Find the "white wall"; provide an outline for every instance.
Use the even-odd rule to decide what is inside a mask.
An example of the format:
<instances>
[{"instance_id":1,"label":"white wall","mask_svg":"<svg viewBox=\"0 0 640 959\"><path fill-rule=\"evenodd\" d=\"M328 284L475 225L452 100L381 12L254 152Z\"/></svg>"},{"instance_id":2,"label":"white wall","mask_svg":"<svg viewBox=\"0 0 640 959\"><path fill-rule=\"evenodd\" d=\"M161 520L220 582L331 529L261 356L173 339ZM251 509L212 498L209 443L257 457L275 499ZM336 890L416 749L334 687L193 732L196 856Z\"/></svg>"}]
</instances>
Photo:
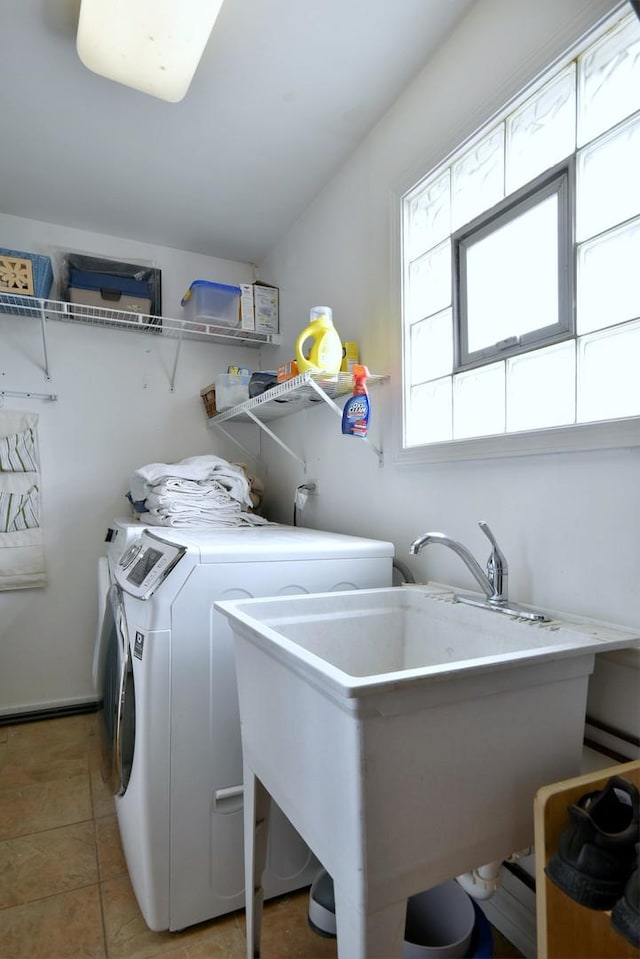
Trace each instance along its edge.
<instances>
[{"instance_id":1,"label":"white wall","mask_svg":"<svg viewBox=\"0 0 640 959\"><path fill-rule=\"evenodd\" d=\"M436 164L614 5L606 0L480 0L360 148L260 266L281 285L281 323L290 352L295 333L305 325L309 307L317 302L331 305L342 339L359 341L362 359L373 372L392 372L391 382L372 391L373 414L372 439L381 441L386 453L383 469L358 439L341 437L339 421L327 410L312 411L282 422L282 435L308 455L308 476L319 481L319 496L308 505L304 521L310 525L394 540L398 557L409 564L419 580L430 578L466 587L476 586L459 559L445 549L429 548L417 559L407 555L410 540L429 529L443 530L466 543L482 561L488 553L487 542L476 525L481 518L490 523L510 562L511 594L514 599L640 627L640 448L541 455L407 467L394 462L395 424L399 416L401 387L398 362L397 213L399 195ZM270 484L270 505L277 519L290 517L290 490L303 479L300 468L264 442L271 471L280 481ZM637 720L635 702L626 708L630 726ZM594 707L602 714L602 697L593 697ZM597 672L606 673L607 665L601 661Z\"/></svg>"},{"instance_id":2,"label":"white wall","mask_svg":"<svg viewBox=\"0 0 640 959\"><path fill-rule=\"evenodd\" d=\"M0 715L92 699L91 666L96 621L97 565L108 523L114 516L132 516L124 497L132 470L147 463L174 461L187 456L213 452L233 460L244 459L237 449L208 428L199 392L232 362L259 368L259 351L185 341L182 345L173 393L170 386L177 341L160 336L54 321L46 323L51 381L44 380L40 321L0 314L0 389L57 394L57 403L6 397L4 407L38 412L42 471L43 522L49 583L47 588L0 592ZM180 299L194 278L234 283L253 279L250 266L73 230L0 214L0 246L45 253L61 247L120 259L153 260L163 273L164 315L181 318Z\"/></svg>"}]
</instances>

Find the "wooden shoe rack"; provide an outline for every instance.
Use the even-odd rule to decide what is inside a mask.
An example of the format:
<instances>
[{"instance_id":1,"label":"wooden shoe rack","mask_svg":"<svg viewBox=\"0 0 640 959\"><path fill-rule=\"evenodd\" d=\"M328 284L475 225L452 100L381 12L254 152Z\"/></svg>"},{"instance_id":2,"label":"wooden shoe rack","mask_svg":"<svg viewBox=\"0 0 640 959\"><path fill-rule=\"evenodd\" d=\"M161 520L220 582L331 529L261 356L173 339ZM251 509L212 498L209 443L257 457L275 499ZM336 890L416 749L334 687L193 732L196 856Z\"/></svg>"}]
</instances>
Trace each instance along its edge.
<instances>
[{"instance_id":1,"label":"wooden shoe rack","mask_svg":"<svg viewBox=\"0 0 640 959\"><path fill-rule=\"evenodd\" d=\"M534 806L536 869L537 953L538 959L639 959L640 952L611 925L610 912L591 910L575 902L545 876L544 867L557 848L559 838L568 823L567 807L587 792L602 789L611 776L620 776L634 783L640 788L640 760L602 770L541 788L536 795Z\"/></svg>"}]
</instances>

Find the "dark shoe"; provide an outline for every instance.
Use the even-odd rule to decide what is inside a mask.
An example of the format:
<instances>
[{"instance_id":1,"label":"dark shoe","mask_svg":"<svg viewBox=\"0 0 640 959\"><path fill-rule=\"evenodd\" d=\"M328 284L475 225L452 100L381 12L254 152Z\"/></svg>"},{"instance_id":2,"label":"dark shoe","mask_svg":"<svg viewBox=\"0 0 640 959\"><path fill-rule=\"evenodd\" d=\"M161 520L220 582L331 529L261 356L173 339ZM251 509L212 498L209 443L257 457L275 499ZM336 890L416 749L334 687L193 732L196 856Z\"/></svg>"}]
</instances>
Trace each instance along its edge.
<instances>
[{"instance_id":1,"label":"dark shoe","mask_svg":"<svg viewBox=\"0 0 640 959\"><path fill-rule=\"evenodd\" d=\"M640 838L640 795L635 785L620 777L611 777L604 788L581 797L576 804L568 807L570 824L561 835L558 850L550 859L545 871L549 878L574 900L589 908L608 910L623 896L626 884L636 864L635 846Z\"/></svg>"},{"instance_id":2,"label":"dark shoe","mask_svg":"<svg viewBox=\"0 0 640 959\"><path fill-rule=\"evenodd\" d=\"M611 916L611 921L614 928L634 946L640 949L640 873L637 866L626 885L624 894L614 905Z\"/></svg>"}]
</instances>

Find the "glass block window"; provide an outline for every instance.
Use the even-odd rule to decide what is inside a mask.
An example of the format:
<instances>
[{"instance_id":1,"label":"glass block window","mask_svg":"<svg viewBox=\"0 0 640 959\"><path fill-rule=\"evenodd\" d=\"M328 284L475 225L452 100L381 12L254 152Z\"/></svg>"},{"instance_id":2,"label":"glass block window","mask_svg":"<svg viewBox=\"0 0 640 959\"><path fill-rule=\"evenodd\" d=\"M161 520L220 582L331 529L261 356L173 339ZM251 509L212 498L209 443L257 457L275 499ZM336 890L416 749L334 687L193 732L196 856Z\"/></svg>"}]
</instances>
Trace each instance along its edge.
<instances>
[{"instance_id":1,"label":"glass block window","mask_svg":"<svg viewBox=\"0 0 640 959\"><path fill-rule=\"evenodd\" d=\"M404 445L405 449L471 438L640 416L640 40L640 22L636 16L617 14L564 63L526 90L508 108L402 198ZM568 178L562 189L539 193L559 175Z\"/></svg>"},{"instance_id":2,"label":"glass block window","mask_svg":"<svg viewBox=\"0 0 640 959\"><path fill-rule=\"evenodd\" d=\"M561 72L544 87L538 95L527 100L521 107L506 118L506 155L505 163L506 183L506 192L509 193L529 182L542 172L554 166L564 158L572 154L575 146L576 98L575 65L571 64L567 69Z\"/></svg>"}]
</instances>

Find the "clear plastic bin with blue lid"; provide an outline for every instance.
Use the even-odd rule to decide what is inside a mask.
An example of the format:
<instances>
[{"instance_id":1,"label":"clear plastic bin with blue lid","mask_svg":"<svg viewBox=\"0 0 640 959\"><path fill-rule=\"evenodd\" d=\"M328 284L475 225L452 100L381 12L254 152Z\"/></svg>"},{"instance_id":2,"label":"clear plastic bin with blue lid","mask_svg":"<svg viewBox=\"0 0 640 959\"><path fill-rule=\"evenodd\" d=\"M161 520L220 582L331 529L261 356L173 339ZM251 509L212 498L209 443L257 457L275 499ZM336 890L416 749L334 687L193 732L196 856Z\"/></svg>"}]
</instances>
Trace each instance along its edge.
<instances>
[{"instance_id":1,"label":"clear plastic bin with blue lid","mask_svg":"<svg viewBox=\"0 0 640 959\"><path fill-rule=\"evenodd\" d=\"M207 323L214 326L237 327L240 323L240 287L203 280L194 280L180 303L185 311L187 321L198 323Z\"/></svg>"}]
</instances>

